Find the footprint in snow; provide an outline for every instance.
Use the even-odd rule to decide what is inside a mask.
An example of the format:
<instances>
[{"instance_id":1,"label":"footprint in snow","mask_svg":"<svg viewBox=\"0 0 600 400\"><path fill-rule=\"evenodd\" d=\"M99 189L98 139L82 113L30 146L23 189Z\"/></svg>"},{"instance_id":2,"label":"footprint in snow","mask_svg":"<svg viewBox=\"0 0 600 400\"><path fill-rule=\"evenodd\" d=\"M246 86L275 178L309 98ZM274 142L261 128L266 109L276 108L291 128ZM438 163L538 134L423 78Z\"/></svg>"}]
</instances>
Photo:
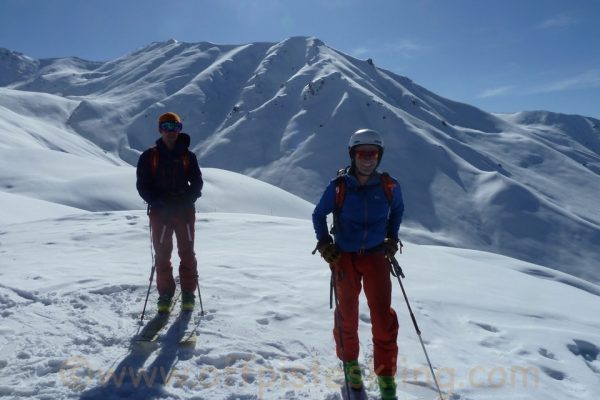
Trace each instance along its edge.
<instances>
[{"instance_id":1,"label":"footprint in snow","mask_svg":"<svg viewBox=\"0 0 600 400\"><path fill-rule=\"evenodd\" d=\"M548 350L544 348L539 348L538 351L539 354L547 359L556 360L556 358L554 354Z\"/></svg>"},{"instance_id":2,"label":"footprint in snow","mask_svg":"<svg viewBox=\"0 0 600 400\"><path fill-rule=\"evenodd\" d=\"M499 333L500 331L499 329L489 324L470 321L470 324L474 325L486 331L494 333Z\"/></svg>"}]
</instances>

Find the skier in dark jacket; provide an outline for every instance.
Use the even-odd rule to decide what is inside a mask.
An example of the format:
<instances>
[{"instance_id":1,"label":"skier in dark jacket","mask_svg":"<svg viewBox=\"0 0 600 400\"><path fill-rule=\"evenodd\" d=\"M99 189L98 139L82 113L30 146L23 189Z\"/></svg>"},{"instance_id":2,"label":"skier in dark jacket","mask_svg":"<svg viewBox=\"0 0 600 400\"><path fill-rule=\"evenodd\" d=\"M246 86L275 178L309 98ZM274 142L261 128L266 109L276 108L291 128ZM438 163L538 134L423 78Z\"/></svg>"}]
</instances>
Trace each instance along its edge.
<instances>
[{"instance_id":1,"label":"skier in dark jacket","mask_svg":"<svg viewBox=\"0 0 600 400\"><path fill-rule=\"evenodd\" d=\"M368 129L360 129L351 136L348 148L352 164L341 178L344 183L340 186L337 179L331 181L313 212L313 223L318 242L317 248L332 270L332 280L337 298L334 332L337 356L344 362L345 375L351 388L361 390L363 385L360 367L358 363L359 348L358 327L359 295L363 285L370 310L374 350L374 370L377 375L383 400L396 399L396 386L394 378L397 368L397 345L398 323L396 313L391 307L391 292L390 265L386 257L392 257L401 248L398 233L404 209L401 188L396 180L377 171L384 149L383 140L378 132ZM328 232L326 216L334 212L334 240ZM340 188L345 187L345 196L340 210L338 204Z\"/></svg>"},{"instance_id":2,"label":"skier in dark jacket","mask_svg":"<svg viewBox=\"0 0 600 400\"><path fill-rule=\"evenodd\" d=\"M188 150L190 139L187 134L181 133L182 125L180 117L176 113L169 112L160 116L158 126L161 137L156 141L156 145L142 153L138 161L136 186L140 195L148 204L153 246L155 250L155 262L157 281L157 288L159 293L158 308L159 313L169 312L176 287L170 258L173 248L173 233L175 233L180 261L179 272L182 294L181 310L193 310L195 301L195 292L197 285L197 263L194 251L195 219L194 203L200 197L203 184L202 176L195 154Z\"/></svg>"}]
</instances>

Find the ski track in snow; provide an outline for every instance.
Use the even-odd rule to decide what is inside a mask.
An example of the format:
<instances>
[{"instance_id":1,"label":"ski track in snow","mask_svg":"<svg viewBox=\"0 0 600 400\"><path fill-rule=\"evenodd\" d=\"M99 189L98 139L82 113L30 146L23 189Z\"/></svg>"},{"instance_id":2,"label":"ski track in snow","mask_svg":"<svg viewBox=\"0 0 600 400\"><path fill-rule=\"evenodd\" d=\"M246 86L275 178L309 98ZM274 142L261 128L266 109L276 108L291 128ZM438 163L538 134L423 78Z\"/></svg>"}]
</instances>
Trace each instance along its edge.
<instances>
[{"instance_id":1,"label":"ski track in snow","mask_svg":"<svg viewBox=\"0 0 600 400\"><path fill-rule=\"evenodd\" d=\"M201 287L206 314L200 322L196 348L177 347L178 325L168 326L162 333L159 348L142 350L130 348L146 293L151 252L144 212L118 212L90 214L7 226L1 238L3 258L0 276L0 397L47 399L175 398L180 399L340 399L341 371L333 353L332 315L328 307L329 273L323 261L310 255L313 244L310 221L252 215L205 214L197 220L197 247ZM494 255L464 250L408 245L404 256L407 290L426 345L448 399L511 398L536 399L597 399L600 374L600 323L589 316L598 314L598 287L545 268ZM399 396L404 399L435 398L435 389L424 373L424 358L396 286L393 305L400 317ZM361 299L361 363L365 369L370 399L378 393L372 375L369 313ZM509 368L533 368L527 385L511 388ZM152 316L157 293L153 287L148 307ZM460 383L451 388L450 369ZM476 371L473 381L465 385L465 378ZM531 293L531 287L548 289ZM480 285L489 283L484 294Z\"/></svg>"}]
</instances>

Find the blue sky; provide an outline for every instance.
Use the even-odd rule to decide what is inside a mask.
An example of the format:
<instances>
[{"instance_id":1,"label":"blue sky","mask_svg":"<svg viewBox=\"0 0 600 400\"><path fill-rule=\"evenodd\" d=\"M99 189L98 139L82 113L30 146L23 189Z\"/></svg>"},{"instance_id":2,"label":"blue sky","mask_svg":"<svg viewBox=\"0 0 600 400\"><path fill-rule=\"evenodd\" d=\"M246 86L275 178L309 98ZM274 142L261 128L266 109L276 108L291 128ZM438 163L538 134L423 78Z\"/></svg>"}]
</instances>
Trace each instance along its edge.
<instances>
[{"instance_id":1,"label":"blue sky","mask_svg":"<svg viewBox=\"0 0 600 400\"><path fill-rule=\"evenodd\" d=\"M207 41L220 44L238 44L258 41L277 42L291 36L316 36L332 47L359 58L372 58L377 65L410 78L419 84L447 98L468 103L492 112L509 112L538 109L600 117L600 0L374 0L162 0L0 0L0 46L38 58L76 56L91 60L109 60L126 54L151 43L172 38L188 42Z\"/></svg>"}]
</instances>

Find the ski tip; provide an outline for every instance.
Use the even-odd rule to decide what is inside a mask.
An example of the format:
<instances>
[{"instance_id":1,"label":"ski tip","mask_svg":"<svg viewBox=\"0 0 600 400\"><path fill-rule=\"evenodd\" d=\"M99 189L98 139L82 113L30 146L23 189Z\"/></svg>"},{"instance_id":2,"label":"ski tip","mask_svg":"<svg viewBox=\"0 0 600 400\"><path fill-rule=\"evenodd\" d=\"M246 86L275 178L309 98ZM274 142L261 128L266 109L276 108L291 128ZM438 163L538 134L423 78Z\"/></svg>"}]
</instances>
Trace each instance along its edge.
<instances>
[{"instance_id":1,"label":"ski tip","mask_svg":"<svg viewBox=\"0 0 600 400\"><path fill-rule=\"evenodd\" d=\"M342 400L369 400L369 397L364 386L360 389L347 388L345 384L340 386L340 393Z\"/></svg>"},{"instance_id":2,"label":"ski tip","mask_svg":"<svg viewBox=\"0 0 600 400\"><path fill-rule=\"evenodd\" d=\"M179 346L188 348L193 347L195 347L197 338L195 334L190 335L192 336L187 335L180 341L178 343Z\"/></svg>"}]
</instances>

